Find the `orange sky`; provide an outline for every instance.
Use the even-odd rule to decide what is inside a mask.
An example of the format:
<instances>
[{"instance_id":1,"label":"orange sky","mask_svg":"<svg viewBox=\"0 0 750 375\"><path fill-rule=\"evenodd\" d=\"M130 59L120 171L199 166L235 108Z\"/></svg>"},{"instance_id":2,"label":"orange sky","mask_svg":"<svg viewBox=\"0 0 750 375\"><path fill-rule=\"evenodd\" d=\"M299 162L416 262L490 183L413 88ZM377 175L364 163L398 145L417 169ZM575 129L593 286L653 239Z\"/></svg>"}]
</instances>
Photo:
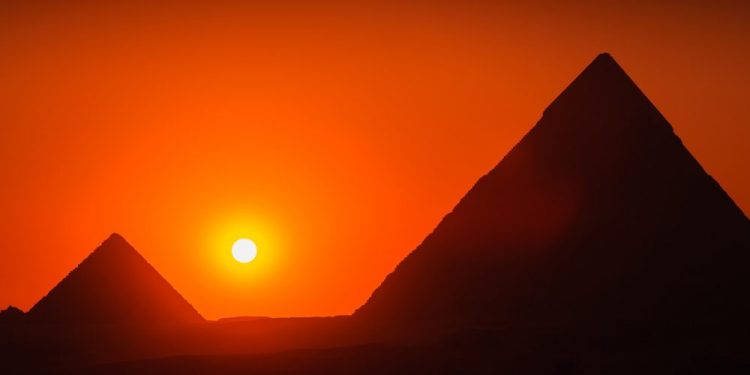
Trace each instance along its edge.
<instances>
[{"instance_id":1,"label":"orange sky","mask_svg":"<svg viewBox=\"0 0 750 375\"><path fill-rule=\"evenodd\" d=\"M649 5L486 5L480 2L442 2L438 5L310 5L306 2L271 5L169 5L146 2L136 5L59 5L18 1L0 3L0 239L0 307L11 303L27 310L113 231L123 234L207 319L239 315L321 315L350 313L363 302L389 271L426 235L481 175L490 170L540 117L544 108L599 52L610 51L669 120L695 156L744 210L750 213L750 111L746 110L750 91L750 6L724 2L676 6L664 1ZM257 241L260 255L245 266L231 260L231 241L244 235Z\"/></svg>"}]
</instances>

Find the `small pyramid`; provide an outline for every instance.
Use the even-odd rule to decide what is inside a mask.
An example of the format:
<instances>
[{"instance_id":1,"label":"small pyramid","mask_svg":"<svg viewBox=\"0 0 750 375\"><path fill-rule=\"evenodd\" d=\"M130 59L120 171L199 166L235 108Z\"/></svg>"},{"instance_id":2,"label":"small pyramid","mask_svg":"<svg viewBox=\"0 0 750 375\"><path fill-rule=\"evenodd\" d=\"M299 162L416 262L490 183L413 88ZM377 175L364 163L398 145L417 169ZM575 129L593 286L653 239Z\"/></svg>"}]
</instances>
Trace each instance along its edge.
<instances>
[{"instance_id":1,"label":"small pyramid","mask_svg":"<svg viewBox=\"0 0 750 375\"><path fill-rule=\"evenodd\" d=\"M5 309L0 311L0 324L5 323L12 323L21 320L25 315L23 311L14 306L10 305Z\"/></svg>"},{"instance_id":2,"label":"small pyramid","mask_svg":"<svg viewBox=\"0 0 750 375\"><path fill-rule=\"evenodd\" d=\"M46 324L61 324L74 326L80 324L139 325L168 325L192 323L203 321L202 316L119 234L112 234L30 310L27 315L30 322Z\"/></svg>"},{"instance_id":3,"label":"small pyramid","mask_svg":"<svg viewBox=\"0 0 750 375\"><path fill-rule=\"evenodd\" d=\"M432 322L442 327L517 327L527 325L570 327L593 324L628 327L656 327L684 332L725 332L748 326L750 299L746 298L750 277L750 221L712 177L707 174L674 133L672 127L609 54L599 55L545 111L543 117L488 175L484 175L416 249L403 260L356 313L355 317L407 330Z\"/></svg>"}]
</instances>

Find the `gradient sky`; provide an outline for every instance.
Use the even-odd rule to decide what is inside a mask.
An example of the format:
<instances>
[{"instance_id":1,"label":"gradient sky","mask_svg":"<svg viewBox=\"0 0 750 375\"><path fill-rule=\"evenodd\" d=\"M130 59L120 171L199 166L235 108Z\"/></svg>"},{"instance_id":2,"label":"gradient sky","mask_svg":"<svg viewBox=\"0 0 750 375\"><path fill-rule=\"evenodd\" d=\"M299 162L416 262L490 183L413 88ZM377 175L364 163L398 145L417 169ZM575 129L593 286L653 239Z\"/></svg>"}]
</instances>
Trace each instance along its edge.
<instances>
[{"instance_id":1,"label":"gradient sky","mask_svg":"<svg viewBox=\"0 0 750 375\"><path fill-rule=\"evenodd\" d=\"M746 212L750 212L750 112L747 108L750 95L750 5L728 2L634 2L630 3L495 5L467 1L368 5L273 2L269 5L205 2L212 5L136 2L127 5L8 1L0 3L0 153L0 307L11 304L28 309L113 231L123 234L207 319L239 315L323 315L351 313L429 232L481 175L487 172L539 119L544 109L597 54L608 50L659 108L694 155ZM244 266L231 260L230 245L239 237L253 238L260 246L257 260Z\"/></svg>"}]
</instances>

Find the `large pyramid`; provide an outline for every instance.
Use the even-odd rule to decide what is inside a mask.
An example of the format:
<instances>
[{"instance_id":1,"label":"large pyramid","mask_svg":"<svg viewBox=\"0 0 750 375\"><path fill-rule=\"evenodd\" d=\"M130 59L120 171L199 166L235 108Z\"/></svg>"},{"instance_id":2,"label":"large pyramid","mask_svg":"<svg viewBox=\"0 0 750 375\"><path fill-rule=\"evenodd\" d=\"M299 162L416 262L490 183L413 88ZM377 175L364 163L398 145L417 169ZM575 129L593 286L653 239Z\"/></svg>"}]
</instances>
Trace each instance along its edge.
<instances>
[{"instance_id":1,"label":"large pyramid","mask_svg":"<svg viewBox=\"0 0 750 375\"><path fill-rule=\"evenodd\" d=\"M546 110L542 118L493 170L483 176L417 249L405 258L355 314L359 318L408 331L423 326L447 328L543 326L550 327L613 327L656 328L666 336L676 332L725 332L747 328L750 311L750 221L710 175L705 172L674 133L671 126L609 54L601 54L599 55Z\"/></svg>"},{"instance_id":2,"label":"large pyramid","mask_svg":"<svg viewBox=\"0 0 750 375\"><path fill-rule=\"evenodd\" d=\"M201 315L123 238L117 234L112 234L75 269L70 273L29 311L27 315L29 322L47 324L60 324L74 327L83 324L103 324L119 326L188 324L203 321Z\"/></svg>"}]
</instances>

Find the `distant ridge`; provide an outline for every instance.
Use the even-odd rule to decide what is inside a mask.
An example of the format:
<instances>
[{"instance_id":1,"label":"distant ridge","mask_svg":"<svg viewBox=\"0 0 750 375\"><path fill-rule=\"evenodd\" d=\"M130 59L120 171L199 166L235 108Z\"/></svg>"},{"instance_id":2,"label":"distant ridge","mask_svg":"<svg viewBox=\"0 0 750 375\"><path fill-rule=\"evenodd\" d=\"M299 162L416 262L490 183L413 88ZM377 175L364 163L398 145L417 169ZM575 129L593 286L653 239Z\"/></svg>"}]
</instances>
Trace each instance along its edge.
<instances>
[{"instance_id":1,"label":"distant ridge","mask_svg":"<svg viewBox=\"0 0 750 375\"><path fill-rule=\"evenodd\" d=\"M136 325L169 325L202 322L203 318L126 240L118 234L112 234L30 310L27 315L30 322L36 323L76 325L81 324L103 324L129 326Z\"/></svg>"},{"instance_id":2,"label":"distant ridge","mask_svg":"<svg viewBox=\"0 0 750 375\"><path fill-rule=\"evenodd\" d=\"M725 334L741 336L749 332L750 293L750 220L689 153L666 120L609 54L601 54L553 101L535 127L488 174L482 177L424 241L406 257L354 314L356 318L401 332L425 329L457 329L471 327L547 327L556 331L577 331L577 327L600 327L592 330L602 337L607 328L645 332L667 339Z\"/></svg>"}]
</instances>

